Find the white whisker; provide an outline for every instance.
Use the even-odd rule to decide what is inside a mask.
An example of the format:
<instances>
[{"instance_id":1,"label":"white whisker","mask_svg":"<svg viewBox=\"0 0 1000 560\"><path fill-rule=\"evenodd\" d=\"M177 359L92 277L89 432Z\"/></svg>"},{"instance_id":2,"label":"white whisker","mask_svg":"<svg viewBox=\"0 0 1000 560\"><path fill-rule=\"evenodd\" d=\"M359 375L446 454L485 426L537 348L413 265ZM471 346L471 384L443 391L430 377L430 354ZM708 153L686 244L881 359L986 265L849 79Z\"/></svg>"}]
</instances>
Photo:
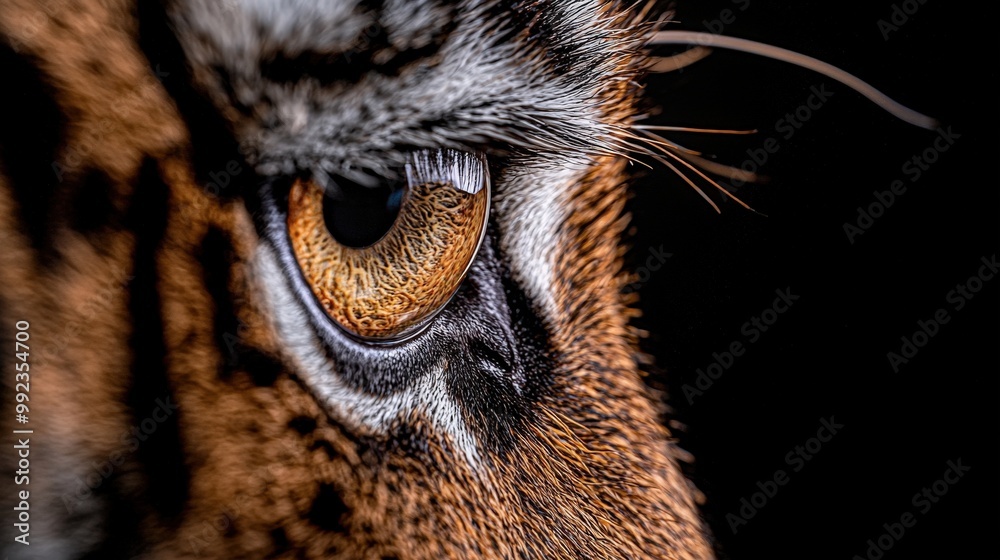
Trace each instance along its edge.
<instances>
[{"instance_id":1,"label":"white whisker","mask_svg":"<svg viewBox=\"0 0 1000 560\"><path fill-rule=\"evenodd\" d=\"M890 98L863 80L835 66L812 57L786 49L753 41L703 32L683 31L658 31L653 34L650 40L650 44L664 45L671 44L698 45L702 46L706 45L749 53L793 64L816 72L838 81L856 91L899 119L919 127L932 130L939 126L938 121L906 107Z\"/></svg>"},{"instance_id":2,"label":"white whisker","mask_svg":"<svg viewBox=\"0 0 1000 560\"><path fill-rule=\"evenodd\" d=\"M650 132L646 129L638 129L644 136L636 136L634 137L646 143L660 147L668 147L673 150L695 156L699 156L703 155L702 152L697 151L687 148L656 134Z\"/></svg>"},{"instance_id":3,"label":"white whisker","mask_svg":"<svg viewBox=\"0 0 1000 560\"><path fill-rule=\"evenodd\" d=\"M647 130L674 131L681 132L706 133L713 134L745 135L757 133L757 129L747 130L713 129L685 127L652 125L633 125L633 128Z\"/></svg>"}]
</instances>

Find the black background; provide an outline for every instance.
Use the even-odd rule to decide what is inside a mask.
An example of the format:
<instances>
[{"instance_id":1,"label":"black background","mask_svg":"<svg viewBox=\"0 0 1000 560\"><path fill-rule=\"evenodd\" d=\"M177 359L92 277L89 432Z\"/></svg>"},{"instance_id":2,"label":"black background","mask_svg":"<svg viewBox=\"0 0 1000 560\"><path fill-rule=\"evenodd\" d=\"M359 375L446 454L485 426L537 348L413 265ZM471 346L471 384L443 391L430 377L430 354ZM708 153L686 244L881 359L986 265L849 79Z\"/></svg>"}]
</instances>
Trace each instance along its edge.
<instances>
[{"instance_id":1,"label":"black background","mask_svg":"<svg viewBox=\"0 0 1000 560\"><path fill-rule=\"evenodd\" d=\"M936 134L898 121L859 95L825 77L778 62L722 50L682 72L649 77L647 94L661 109L648 124L759 129L755 136L713 136L671 133L669 138L738 166L770 136L781 146L761 168L771 182L741 187L737 194L767 218L720 200L721 216L680 180L661 168L641 172L629 207L635 228L630 264L638 268L659 246L673 255L639 287L644 317L636 323L652 333L643 346L657 358L649 383L667 390L674 417L688 427L677 436L696 459L690 473L708 498L704 510L719 541L722 558L864 558L868 547L907 511L918 520L882 558L966 558L998 530L998 470L998 277L958 312L945 296L978 272L981 257L997 254L997 94L989 82L996 79L997 46L991 38L992 11L928 0L886 41L876 21L891 18L893 1L857 3L710 0L680 2L675 29L702 31L728 7L736 15L723 34L767 42L814 56L858 75L900 102L939 119L962 137L915 183L902 170L903 163L931 146ZM689 403L682 390L734 340L746 341L741 325L772 305L775 290L786 288L801 298L706 391ZM886 357L941 307L952 317L914 358L894 372ZM896 179L905 181L908 190L852 244L842 228ZM734 534L726 518L781 468L790 481ZM808 100L811 87L823 84L835 95L787 140L774 124ZM785 455L817 434L822 418L832 417L845 427L796 473ZM910 500L943 476L949 459L972 467L925 515Z\"/></svg>"}]
</instances>

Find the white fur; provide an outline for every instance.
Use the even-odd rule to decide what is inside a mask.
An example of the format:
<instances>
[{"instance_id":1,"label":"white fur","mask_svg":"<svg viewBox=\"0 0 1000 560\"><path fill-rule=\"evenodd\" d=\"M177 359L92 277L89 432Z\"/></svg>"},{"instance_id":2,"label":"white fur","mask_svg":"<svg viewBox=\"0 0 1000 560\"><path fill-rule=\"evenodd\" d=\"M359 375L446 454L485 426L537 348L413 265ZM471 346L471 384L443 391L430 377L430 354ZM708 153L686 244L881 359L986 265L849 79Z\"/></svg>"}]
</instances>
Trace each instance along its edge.
<instances>
[{"instance_id":1,"label":"white fur","mask_svg":"<svg viewBox=\"0 0 1000 560\"><path fill-rule=\"evenodd\" d=\"M500 244L514 278L537 307L544 319L551 324L558 315L552 289L554 282L553 274L557 248L564 246L559 240L562 225L568 217L568 204L566 200L572 188L578 184L587 169L585 162L568 162L559 167L522 168L509 177L504 190L495 197L496 210L504 219L499 221L501 230Z\"/></svg>"}]
</instances>

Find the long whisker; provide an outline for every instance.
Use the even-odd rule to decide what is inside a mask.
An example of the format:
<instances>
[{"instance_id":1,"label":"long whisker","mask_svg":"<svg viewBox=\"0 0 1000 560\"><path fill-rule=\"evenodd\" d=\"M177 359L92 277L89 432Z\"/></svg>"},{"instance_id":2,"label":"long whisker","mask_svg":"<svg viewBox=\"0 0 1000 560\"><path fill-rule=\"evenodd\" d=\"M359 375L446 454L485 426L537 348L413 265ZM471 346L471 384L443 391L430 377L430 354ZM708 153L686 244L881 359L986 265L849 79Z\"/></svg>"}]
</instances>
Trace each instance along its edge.
<instances>
[{"instance_id":1,"label":"long whisker","mask_svg":"<svg viewBox=\"0 0 1000 560\"><path fill-rule=\"evenodd\" d=\"M753 134L758 132L756 129L748 130L710 129L673 126L647 125L634 125L631 127L637 129L650 130L671 131L700 133L719 134L742 135Z\"/></svg>"},{"instance_id":2,"label":"long whisker","mask_svg":"<svg viewBox=\"0 0 1000 560\"><path fill-rule=\"evenodd\" d=\"M661 150L665 147L675 151L694 156L698 156L702 155L702 152L692 150L653 134L649 133L646 131L639 131L644 135L635 137L645 144L651 145L657 148L657 150Z\"/></svg>"},{"instance_id":3,"label":"long whisker","mask_svg":"<svg viewBox=\"0 0 1000 560\"><path fill-rule=\"evenodd\" d=\"M626 150L631 154L647 155L648 156L655 154L648 146L653 146L649 139L642 135L636 134L626 129L621 131L623 135L617 142L622 149ZM628 159L633 162L643 165L652 169L650 165L645 162L635 158L630 155L623 155ZM645 145L636 144L638 142ZM611 154L615 156L621 154Z\"/></svg>"},{"instance_id":4,"label":"long whisker","mask_svg":"<svg viewBox=\"0 0 1000 560\"><path fill-rule=\"evenodd\" d=\"M766 217L766 215L755 210L732 193L727 189L675 154L665 151L664 154L672 158L693 171L700 177L708 182L718 190L735 201L745 209ZM658 156L652 156L659 161L666 162Z\"/></svg>"},{"instance_id":5,"label":"long whisker","mask_svg":"<svg viewBox=\"0 0 1000 560\"><path fill-rule=\"evenodd\" d=\"M676 71L693 64L705 58L712 52L711 49L703 47L694 47L682 53L666 57L652 57L648 71L656 73L664 73Z\"/></svg>"},{"instance_id":6,"label":"long whisker","mask_svg":"<svg viewBox=\"0 0 1000 560\"><path fill-rule=\"evenodd\" d=\"M711 200L706 193L676 167L667 160L657 155L650 155L655 159L670 169L681 178L690 186L707 202L714 208L717 213L721 214L721 210L714 201Z\"/></svg>"},{"instance_id":7,"label":"long whisker","mask_svg":"<svg viewBox=\"0 0 1000 560\"><path fill-rule=\"evenodd\" d=\"M721 192L735 201L746 209L765 217L766 215L756 210L748 205L720 184L686 161L681 155L689 156L688 155L675 153L669 146L663 146L658 143L651 144L656 147L663 154L673 159L694 172ZM655 154L648 154L658 161L665 164L668 163L663 158ZM639 131L646 135L651 136L655 139L663 139L656 134L646 131Z\"/></svg>"},{"instance_id":8,"label":"long whisker","mask_svg":"<svg viewBox=\"0 0 1000 560\"><path fill-rule=\"evenodd\" d=\"M869 84L857 77L830 64L806 55L778 47L753 41L703 32L683 31L657 31L651 36L650 44L666 45L671 44L697 45L702 46L709 45L716 47L745 52L793 64L814 71L838 81L856 91L899 119L919 127L932 130L940 126L938 121L906 107L890 98Z\"/></svg>"},{"instance_id":9,"label":"long whisker","mask_svg":"<svg viewBox=\"0 0 1000 560\"><path fill-rule=\"evenodd\" d=\"M745 183L766 183L767 177L755 173L731 166L720 164L701 157L701 153L685 149L655 133L648 131L653 127L633 126L642 136L635 135L631 137L642 140L645 136L645 142L657 148L662 152L665 148L685 160L694 164L699 168L719 176L741 181Z\"/></svg>"},{"instance_id":10,"label":"long whisker","mask_svg":"<svg viewBox=\"0 0 1000 560\"><path fill-rule=\"evenodd\" d=\"M675 151L695 156L702 156L702 152L687 148L663 137L640 127L633 126L637 133L631 136L633 138L647 144L653 145L660 149L665 146Z\"/></svg>"},{"instance_id":11,"label":"long whisker","mask_svg":"<svg viewBox=\"0 0 1000 560\"><path fill-rule=\"evenodd\" d=\"M679 156L708 172L719 176L741 181L744 183L766 183L768 178L764 176L732 166L717 163L699 156L678 152Z\"/></svg>"}]
</instances>

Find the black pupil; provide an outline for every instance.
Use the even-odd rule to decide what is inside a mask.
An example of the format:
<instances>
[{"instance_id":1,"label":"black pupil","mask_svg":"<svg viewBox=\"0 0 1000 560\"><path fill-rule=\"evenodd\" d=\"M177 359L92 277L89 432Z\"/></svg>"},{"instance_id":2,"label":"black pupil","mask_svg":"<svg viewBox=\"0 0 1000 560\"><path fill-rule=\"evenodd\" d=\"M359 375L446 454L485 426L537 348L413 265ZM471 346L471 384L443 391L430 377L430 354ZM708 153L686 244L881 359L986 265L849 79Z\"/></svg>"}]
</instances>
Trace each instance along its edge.
<instances>
[{"instance_id":1,"label":"black pupil","mask_svg":"<svg viewBox=\"0 0 1000 560\"><path fill-rule=\"evenodd\" d=\"M338 191L324 197L323 212L326 226L336 241L345 246L358 248L372 245L384 236L390 229L398 215L404 189L401 184L385 182L375 187L364 186L338 177L334 178Z\"/></svg>"}]
</instances>

